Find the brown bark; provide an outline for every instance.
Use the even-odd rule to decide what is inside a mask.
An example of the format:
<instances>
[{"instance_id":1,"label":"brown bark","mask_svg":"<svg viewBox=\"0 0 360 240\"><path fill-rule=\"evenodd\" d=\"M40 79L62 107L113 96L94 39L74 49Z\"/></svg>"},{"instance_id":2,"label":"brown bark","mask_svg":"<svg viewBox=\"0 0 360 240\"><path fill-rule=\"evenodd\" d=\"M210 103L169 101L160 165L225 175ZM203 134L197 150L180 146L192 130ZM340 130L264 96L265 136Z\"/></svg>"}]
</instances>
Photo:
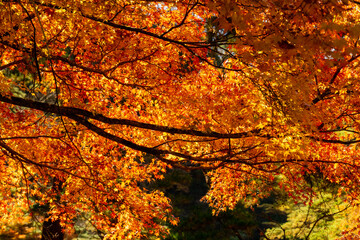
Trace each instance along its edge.
<instances>
[{"instance_id":1,"label":"brown bark","mask_svg":"<svg viewBox=\"0 0 360 240\"><path fill-rule=\"evenodd\" d=\"M42 236L41 240L63 240L64 238L64 234L61 227L59 219L52 221L52 219L44 220L42 232Z\"/></svg>"}]
</instances>

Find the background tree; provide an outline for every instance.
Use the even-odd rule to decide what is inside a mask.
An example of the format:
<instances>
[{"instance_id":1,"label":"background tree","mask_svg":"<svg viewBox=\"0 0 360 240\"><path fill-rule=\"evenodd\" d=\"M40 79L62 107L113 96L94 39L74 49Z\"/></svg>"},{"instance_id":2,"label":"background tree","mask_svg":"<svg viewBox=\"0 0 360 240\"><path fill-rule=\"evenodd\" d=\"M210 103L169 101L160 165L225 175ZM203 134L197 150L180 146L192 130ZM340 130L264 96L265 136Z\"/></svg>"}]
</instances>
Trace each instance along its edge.
<instances>
[{"instance_id":1,"label":"background tree","mask_svg":"<svg viewBox=\"0 0 360 240\"><path fill-rule=\"evenodd\" d=\"M11 172L17 176L16 188L24 183L23 198L39 199L37 204L49 206L49 213L65 227L81 212L89 212L91 222L109 238L124 237L132 239L143 235L157 237L168 232L165 222L175 223L169 200L161 191L145 189L142 183L162 179L165 172L172 168L190 170L203 169L211 187L203 199L218 213L233 207L241 200L251 205L270 193L274 178L280 174L282 187L291 195L302 196L305 201L313 191L306 184L306 176L320 172L327 181L339 184L339 193L346 192L349 203L357 197L359 176L357 147L359 130L358 48L359 30L359 7L357 1L254 1L250 0L224 1L109 1L105 0L79 1L42 1L2 0L0 4L0 54L2 74L0 78L0 145L1 149L0 174L5 177ZM6 73L16 70L26 78L15 81ZM8 182L1 186L2 196L11 196ZM15 88L27 93L21 96L14 94ZM47 186L54 186L54 180L62 185L44 190ZM209 28L218 31L209 38ZM50 102L40 96L53 96ZM149 155L154 156L150 161L143 158ZM5 201L15 201L9 197Z\"/></svg>"}]
</instances>

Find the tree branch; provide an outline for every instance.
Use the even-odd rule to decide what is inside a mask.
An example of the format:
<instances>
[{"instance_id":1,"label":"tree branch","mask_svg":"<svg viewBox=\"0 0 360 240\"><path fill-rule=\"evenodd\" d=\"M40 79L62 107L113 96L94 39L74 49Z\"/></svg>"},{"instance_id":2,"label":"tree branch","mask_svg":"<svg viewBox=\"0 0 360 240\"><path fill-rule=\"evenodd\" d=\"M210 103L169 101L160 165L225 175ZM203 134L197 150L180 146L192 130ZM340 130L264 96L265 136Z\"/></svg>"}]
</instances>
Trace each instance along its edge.
<instances>
[{"instance_id":1,"label":"tree branch","mask_svg":"<svg viewBox=\"0 0 360 240\"><path fill-rule=\"evenodd\" d=\"M59 106L52 104L44 103L16 97L6 97L0 94L0 101L3 102L8 103L19 106L42 111L56 114L61 116L65 116L73 119L82 116L91 119L96 120L100 122L105 123L112 125L122 125L134 127L173 134L180 134L201 137L208 137L222 139L234 138L235 139L241 138L254 137L271 138L271 136L266 134L261 134L262 129L255 129L250 131L237 133L223 133L207 131L203 131L188 129L183 129L172 127L140 122L132 120L117 118L113 118L107 117L101 114L93 113L87 110L82 109L74 107L69 107Z\"/></svg>"}]
</instances>

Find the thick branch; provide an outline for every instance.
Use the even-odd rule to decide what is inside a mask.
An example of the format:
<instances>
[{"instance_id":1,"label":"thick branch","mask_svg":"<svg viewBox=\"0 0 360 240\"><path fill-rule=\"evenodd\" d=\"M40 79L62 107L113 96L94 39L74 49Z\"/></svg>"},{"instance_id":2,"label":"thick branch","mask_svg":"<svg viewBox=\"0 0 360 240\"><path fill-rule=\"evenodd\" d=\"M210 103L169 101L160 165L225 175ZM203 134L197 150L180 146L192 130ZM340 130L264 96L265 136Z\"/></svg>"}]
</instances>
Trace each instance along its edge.
<instances>
[{"instance_id":1,"label":"thick branch","mask_svg":"<svg viewBox=\"0 0 360 240\"><path fill-rule=\"evenodd\" d=\"M67 107L59 106L52 104L44 103L30 100L16 97L6 97L0 94L0 101L27 108L39 110L45 112L53 113L61 116L65 116L73 119L81 116L101 122L113 125L122 125L135 127L150 130L169 133L172 134L179 134L195 136L202 137L208 137L221 139L236 138L243 138L255 136L260 137L270 138L270 135L262 135L261 132L262 129L255 129L251 131L236 133L227 133L211 132L188 129L183 129L172 127L164 126L125 119L117 118L113 118L107 117L101 114L92 113L90 111L74 107Z\"/></svg>"}]
</instances>

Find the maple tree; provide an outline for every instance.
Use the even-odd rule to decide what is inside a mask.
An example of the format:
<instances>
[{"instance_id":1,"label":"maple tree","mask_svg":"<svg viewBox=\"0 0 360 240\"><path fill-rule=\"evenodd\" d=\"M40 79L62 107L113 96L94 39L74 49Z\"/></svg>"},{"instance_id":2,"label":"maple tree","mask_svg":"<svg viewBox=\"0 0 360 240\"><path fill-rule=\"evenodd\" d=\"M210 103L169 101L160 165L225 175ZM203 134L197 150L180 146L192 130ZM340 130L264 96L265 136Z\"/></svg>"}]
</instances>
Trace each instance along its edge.
<instances>
[{"instance_id":1,"label":"maple tree","mask_svg":"<svg viewBox=\"0 0 360 240\"><path fill-rule=\"evenodd\" d=\"M358 196L359 166L358 142L360 101L359 94L359 1L296 0L292 1L252 0L120 1L98 0L81 1L31 0L1 0L0 5L1 20L0 33L0 88L0 145L1 149L0 172L3 180L0 186L2 212L7 210L8 204L21 197L23 208L30 208L34 203L48 206L50 216L64 226L69 225L79 212L91 213L90 221L109 238L136 238L145 234L159 236L168 232L164 222L177 223L171 214L170 202L161 191L149 191L142 183L161 179L168 168L203 169L211 188L203 199L214 208L214 213L234 207L240 199L252 204L269 193L272 181L279 176L281 185L290 195L306 202L312 189L305 188L306 176L320 173L325 180L339 184L339 194L346 193L350 202Z\"/></svg>"}]
</instances>

